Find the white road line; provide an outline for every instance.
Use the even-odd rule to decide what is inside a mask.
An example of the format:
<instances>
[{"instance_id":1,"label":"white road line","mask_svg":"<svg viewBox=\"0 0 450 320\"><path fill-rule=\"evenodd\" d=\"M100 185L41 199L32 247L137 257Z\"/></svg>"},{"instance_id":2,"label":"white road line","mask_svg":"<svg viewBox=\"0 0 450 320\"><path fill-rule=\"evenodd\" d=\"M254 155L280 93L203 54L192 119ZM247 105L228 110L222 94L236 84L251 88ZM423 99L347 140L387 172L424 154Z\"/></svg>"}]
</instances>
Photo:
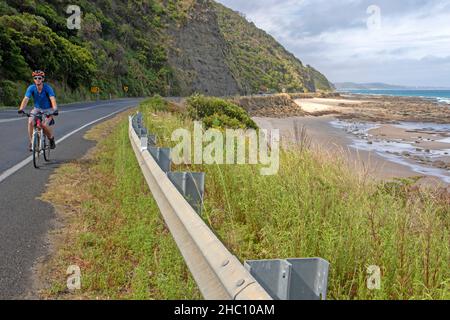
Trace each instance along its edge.
<instances>
[{"instance_id":1,"label":"white road line","mask_svg":"<svg viewBox=\"0 0 450 320\"><path fill-rule=\"evenodd\" d=\"M16 121L25 120L25 118L15 118L11 119L1 119L0 122L1 123L11 122Z\"/></svg>"},{"instance_id":2,"label":"white road line","mask_svg":"<svg viewBox=\"0 0 450 320\"><path fill-rule=\"evenodd\" d=\"M65 111L63 110L62 109L61 114L63 114L80 111L84 111L94 109L100 107L111 105L112 105L110 102L109 104L105 104L97 105L93 107L89 107L72 110ZM25 118L23 117L15 117L17 118L7 119L1 119L0 122L1 123L11 122L16 121L25 120ZM16 110L15 112L17 112Z\"/></svg>"},{"instance_id":3,"label":"white road line","mask_svg":"<svg viewBox=\"0 0 450 320\"><path fill-rule=\"evenodd\" d=\"M132 106L128 106L121 109L106 116L97 119L84 125L81 127L67 134L58 140L57 139L56 144L59 144L71 136L89 126L105 119L123 111ZM12 167L3 172L0 176L0 183L13 174L32 161L32 156L28 157Z\"/></svg>"}]
</instances>

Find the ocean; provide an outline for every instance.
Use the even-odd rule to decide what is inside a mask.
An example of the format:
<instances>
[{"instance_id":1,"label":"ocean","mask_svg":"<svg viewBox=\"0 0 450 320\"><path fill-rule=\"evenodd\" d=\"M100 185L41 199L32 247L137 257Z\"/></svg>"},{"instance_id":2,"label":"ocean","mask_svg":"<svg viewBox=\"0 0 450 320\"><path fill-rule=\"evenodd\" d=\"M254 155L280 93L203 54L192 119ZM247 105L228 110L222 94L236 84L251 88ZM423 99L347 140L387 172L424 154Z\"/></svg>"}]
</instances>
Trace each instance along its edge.
<instances>
[{"instance_id":1,"label":"ocean","mask_svg":"<svg viewBox=\"0 0 450 320\"><path fill-rule=\"evenodd\" d=\"M395 96L408 97L416 97L425 98L429 99L436 100L441 103L450 104L450 90L341 90L340 92L344 93L345 92L354 94L377 95Z\"/></svg>"}]
</instances>

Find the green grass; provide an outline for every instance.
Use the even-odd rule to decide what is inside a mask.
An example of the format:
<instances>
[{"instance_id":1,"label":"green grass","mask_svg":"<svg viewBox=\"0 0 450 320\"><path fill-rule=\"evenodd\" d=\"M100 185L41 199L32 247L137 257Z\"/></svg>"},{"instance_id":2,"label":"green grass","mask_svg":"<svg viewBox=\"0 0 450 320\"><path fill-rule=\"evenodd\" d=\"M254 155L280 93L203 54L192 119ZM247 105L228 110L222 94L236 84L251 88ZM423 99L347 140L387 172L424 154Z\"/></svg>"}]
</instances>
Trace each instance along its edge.
<instances>
[{"instance_id":1,"label":"green grass","mask_svg":"<svg viewBox=\"0 0 450 320\"><path fill-rule=\"evenodd\" d=\"M406 180L390 183L374 183L356 176L336 156L304 149L280 152L280 172L273 176L260 176L258 167L245 165L176 167L177 170L206 171L206 190L203 217L228 248L242 260L255 259L321 257L330 261L329 288L328 299L450 299L450 283L449 270L450 254L449 243L450 211L448 196L434 192L414 188L411 181ZM160 145L173 146L170 136L173 130L181 127L192 128L192 123L186 115L166 112L156 111L150 99L139 106L149 131L158 135ZM371 265L378 265L383 273L381 290L371 291L367 289L367 268Z\"/></svg>"},{"instance_id":2,"label":"green grass","mask_svg":"<svg viewBox=\"0 0 450 320\"><path fill-rule=\"evenodd\" d=\"M47 294L51 297L75 298L72 296L65 296L65 270L68 265L76 264L80 266L82 274L82 291L75 294L84 298L93 299L199 299L201 296L184 262L170 233L166 228L141 172L128 138L128 119L122 116L120 121L108 122L97 127L88 133L88 137L100 141L92 155L78 163L63 166L51 180L50 190L59 189L63 190L60 199L49 193L46 197L56 205L78 213L69 222L69 234L53 260L53 267L47 269L56 270L52 287ZM107 131L108 127L116 127L111 133L105 136L101 135L102 130Z\"/></svg>"}]
</instances>

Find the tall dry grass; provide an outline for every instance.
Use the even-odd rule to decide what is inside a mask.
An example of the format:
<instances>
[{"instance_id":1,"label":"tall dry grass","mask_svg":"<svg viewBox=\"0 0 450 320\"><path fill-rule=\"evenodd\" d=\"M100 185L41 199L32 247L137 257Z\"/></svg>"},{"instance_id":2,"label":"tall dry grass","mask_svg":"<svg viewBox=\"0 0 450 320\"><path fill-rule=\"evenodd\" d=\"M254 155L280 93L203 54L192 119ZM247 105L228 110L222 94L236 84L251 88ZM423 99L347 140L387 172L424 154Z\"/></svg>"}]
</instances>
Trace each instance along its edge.
<instances>
[{"instance_id":1,"label":"tall dry grass","mask_svg":"<svg viewBox=\"0 0 450 320\"><path fill-rule=\"evenodd\" d=\"M206 190L203 217L230 250L234 252L241 260L307 257L321 257L330 261L329 288L329 299L450 299L450 281L449 272L450 252L449 245L450 209L448 199L437 193L412 187L412 182L406 180L380 183L354 174L339 156L309 148L308 135L300 128L296 129L303 142L299 146L281 152L279 174L272 176L260 176L258 166L244 165L213 165L179 166L176 170L206 171ZM172 146L171 132L179 127L192 128L192 122L181 114L156 111L151 100L140 105L149 131L157 134L161 145ZM382 274L381 290L368 290L367 285L367 268L371 265L380 266Z\"/></svg>"}]
</instances>

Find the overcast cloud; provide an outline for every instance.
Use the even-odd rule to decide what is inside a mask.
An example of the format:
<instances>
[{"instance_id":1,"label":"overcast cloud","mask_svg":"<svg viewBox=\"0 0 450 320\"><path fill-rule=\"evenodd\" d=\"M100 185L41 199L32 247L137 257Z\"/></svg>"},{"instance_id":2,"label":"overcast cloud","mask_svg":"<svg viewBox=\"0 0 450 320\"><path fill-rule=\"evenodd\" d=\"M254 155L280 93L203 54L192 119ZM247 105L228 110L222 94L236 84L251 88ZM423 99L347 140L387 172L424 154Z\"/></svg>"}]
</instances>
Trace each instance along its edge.
<instances>
[{"instance_id":1,"label":"overcast cloud","mask_svg":"<svg viewBox=\"0 0 450 320\"><path fill-rule=\"evenodd\" d=\"M320 70L333 82L351 81L356 82L382 82L418 86L443 86L450 87L450 0L380 0L376 1L358 0L218 0L223 4L230 8L243 13L260 28L268 32L306 64L310 64ZM375 11L367 12L368 8L374 5L380 9L381 19L377 20ZM369 21L373 27L367 27ZM381 22L378 28L377 21Z\"/></svg>"}]
</instances>

